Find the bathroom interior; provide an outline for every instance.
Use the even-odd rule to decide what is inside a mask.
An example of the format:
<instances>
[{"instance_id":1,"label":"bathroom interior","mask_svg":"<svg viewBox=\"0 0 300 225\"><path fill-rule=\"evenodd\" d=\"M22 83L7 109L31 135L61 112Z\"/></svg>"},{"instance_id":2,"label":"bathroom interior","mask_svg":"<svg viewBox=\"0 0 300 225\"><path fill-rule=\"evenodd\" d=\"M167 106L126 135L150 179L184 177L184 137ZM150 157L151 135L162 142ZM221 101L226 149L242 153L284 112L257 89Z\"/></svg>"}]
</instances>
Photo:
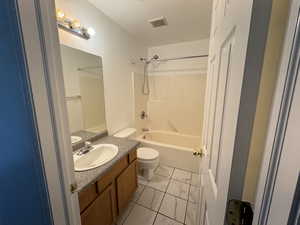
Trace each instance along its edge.
<instances>
[{"instance_id":1,"label":"bathroom interior","mask_svg":"<svg viewBox=\"0 0 300 225\"><path fill-rule=\"evenodd\" d=\"M206 9L199 17L199 22L186 30L186 34L176 31L179 22L184 24L189 21L177 21L176 16L178 12L170 13L163 7L159 10L145 2L132 2L132 11L127 11L128 15L142 9L146 14L138 21L134 16L125 22L139 22L138 26L143 27L138 33L132 34L118 23L117 10L131 10L120 5L109 17L110 9L113 9L113 4L103 1L68 1L56 1L59 34L67 111L74 157L75 175L79 197L82 225L105 224L131 225L138 224L184 224L191 225L196 224L199 192L199 153L201 145L209 42L210 18L210 4L207 0L199 4L205 5ZM98 198L105 202L106 192L116 196L115 203L111 203L112 211L103 210L102 215L93 215L93 208ZM86 27L87 33L83 35L76 33L79 26ZM129 162L121 162L127 153ZM72 17L72 30L67 24ZM93 198L93 192L100 192L98 197ZM115 190L116 194L110 193L110 187ZM101 152L101 158L97 154L97 147ZM190 11L191 5L187 5L186 12ZM180 10L180 4L176 4L175 9ZM114 177L111 185L108 177ZM195 29L198 25L202 29ZM117 205L115 210L113 204ZM194 16L198 13L194 11Z\"/></svg>"},{"instance_id":2,"label":"bathroom interior","mask_svg":"<svg viewBox=\"0 0 300 225\"><path fill-rule=\"evenodd\" d=\"M104 0L56 0L56 9L65 92L65 101L68 117L76 184L73 191L78 194L81 221L82 225L172 225L199 225L199 204L201 197L200 181L202 134L204 117L205 103L212 7L211 1L192 1L188 4L178 1L151 2L139 0L133 1L117 1L117 5ZM254 202L254 189L250 187L244 198ZM256 177L258 172L255 165L258 161L253 160L252 164L251 177ZM250 179L249 183L255 185L255 181Z\"/></svg>"}]
</instances>

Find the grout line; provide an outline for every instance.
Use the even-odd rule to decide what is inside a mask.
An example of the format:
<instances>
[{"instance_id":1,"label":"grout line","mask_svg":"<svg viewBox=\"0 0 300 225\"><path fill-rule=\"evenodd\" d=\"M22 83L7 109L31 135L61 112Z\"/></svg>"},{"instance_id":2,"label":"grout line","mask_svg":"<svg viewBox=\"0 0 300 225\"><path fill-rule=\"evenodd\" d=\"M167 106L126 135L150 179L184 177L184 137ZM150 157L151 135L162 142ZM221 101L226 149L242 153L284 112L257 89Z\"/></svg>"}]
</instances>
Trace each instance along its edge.
<instances>
[{"instance_id":1,"label":"grout line","mask_svg":"<svg viewBox=\"0 0 300 225\"><path fill-rule=\"evenodd\" d=\"M160 205L158 209L158 211L153 222L153 225L155 224L157 217L161 208L163 202L165 198L165 196L167 192L167 190L169 186L171 181L171 177L172 177L175 170L174 168L171 175L171 176L168 182L167 188L166 188L162 199Z\"/></svg>"},{"instance_id":2,"label":"grout line","mask_svg":"<svg viewBox=\"0 0 300 225\"><path fill-rule=\"evenodd\" d=\"M133 205L131 209L129 211L128 215L126 216L121 224L122 225L124 225L126 221L131 213L135 205L135 203L133 202L131 202L127 205L129 206L130 203L134 204ZM125 212L124 210L123 214ZM118 220L120 217L119 215L119 217ZM116 225L118 224L117 222Z\"/></svg>"},{"instance_id":3,"label":"grout line","mask_svg":"<svg viewBox=\"0 0 300 225\"><path fill-rule=\"evenodd\" d=\"M175 219L169 216L162 213L158 212L158 214L168 218L172 220L173 221L177 222L184 225L184 223L182 223L182 222Z\"/></svg>"},{"instance_id":4,"label":"grout line","mask_svg":"<svg viewBox=\"0 0 300 225\"><path fill-rule=\"evenodd\" d=\"M187 172L192 174L194 173L196 173L185 169L174 167L173 168Z\"/></svg>"},{"instance_id":5,"label":"grout line","mask_svg":"<svg viewBox=\"0 0 300 225\"><path fill-rule=\"evenodd\" d=\"M166 165L164 165L174 169L172 170L170 177L165 176L158 174L154 173L156 174L155 175L168 179L168 183L166 189L163 191L148 185L150 183L148 182L145 184L141 184L144 186L143 190L136 201L137 202L132 202L135 204L145 208L152 211L156 213L155 218L152 225L154 225L157 219L158 214L162 215L172 220L180 223L181 224L186 225L187 208L188 206L189 199L191 188L191 186L195 186L191 184L192 180L192 176L193 172L184 170L182 169ZM178 199L184 200L186 203L186 207L185 211L184 222L179 221L175 219L177 218L173 218L160 212L161 207L166 195L169 195ZM141 205L138 201L141 197L143 193L147 187L159 191L163 193L163 197L161 201L157 211L154 210L145 206ZM188 194L188 199L184 199L178 196L168 193L167 192L168 189L172 180L188 185L189 185ZM179 180L173 179L173 176L175 172L175 169L177 169L185 171L191 173L190 182L188 183L183 182ZM123 225L130 214L133 208L132 206L132 208L126 219L125 219L123 223ZM155 170L155 172L158 168L158 166Z\"/></svg>"},{"instance_id":6,"label":"grout line","mask_svg":"<svg viewBox=\"0 0 300 225\"><path fill-rule=\"evenodd\" d=\"M135 203L135 204L147 209L153 212L157 213L158 211L153 210L153 209L143 205L139 203Z\"/></svg>"},{"instance_id":7,"label":"grout line","mask_svg":"<svg viewBox=\"0 0 300 225\"><path fill-rule=\"evenodd\" d=\"M139 200L144 191L146 187L146 185L140 184L138 184L143 186L142 190L138 196L137 195L136 201L133 200L133 202L136 202Z\"/></svg>"},{"instance_id":8,"label":"grout line","mask_svg":"<svg viewBox=\"0 0 300 225\"><path fill-rule=\"evenodd\" d=\"M186 220L188 207L189 200L191 188L191 183L189 186L188 199L187 201L185 213L184 224L186 224Z\"/></svg>"}]
</instances>

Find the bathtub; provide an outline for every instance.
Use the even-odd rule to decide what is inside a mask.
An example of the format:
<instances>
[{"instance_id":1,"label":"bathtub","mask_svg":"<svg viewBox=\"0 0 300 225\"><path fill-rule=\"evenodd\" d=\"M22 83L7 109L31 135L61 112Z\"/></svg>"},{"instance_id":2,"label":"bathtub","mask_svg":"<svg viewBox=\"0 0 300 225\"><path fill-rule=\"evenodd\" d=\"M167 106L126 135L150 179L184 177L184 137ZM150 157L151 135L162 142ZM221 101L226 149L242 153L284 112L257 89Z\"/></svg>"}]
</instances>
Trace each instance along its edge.
<instances>
[{"instance_id":1,"label":"bathtub","mask_svg":"<svg viewBox=\"0 0 300 225\"><path fill-rule=\"evenodd\" d=\"M199 158L192 155L194 151L201 146L201 137L181 134L174 132L151 130L152 131L144 132L135 139L140 142L142 147L149 147L159 151L160 155L160 163L166 165L197 173L199 172Z\"/></svg>"}]
</instances>

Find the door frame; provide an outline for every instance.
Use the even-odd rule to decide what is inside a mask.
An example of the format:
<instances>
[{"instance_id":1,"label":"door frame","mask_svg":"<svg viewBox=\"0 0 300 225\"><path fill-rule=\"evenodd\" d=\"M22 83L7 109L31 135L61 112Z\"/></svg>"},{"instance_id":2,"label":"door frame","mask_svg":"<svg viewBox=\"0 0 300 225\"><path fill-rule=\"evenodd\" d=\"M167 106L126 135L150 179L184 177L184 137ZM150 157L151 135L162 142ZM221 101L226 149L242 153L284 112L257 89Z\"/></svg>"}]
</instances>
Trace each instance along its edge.
<instances>
[{"instance_id":1,"label":"door frame","mask_svg":"<svg viewBox=\"0 0 300 225\"><path fill-rule=\"evenodd\" d=\"M65 225L81 225L78 197L78 193L71 193L70 186L75 183L75 178L72 151L65 98L64 82L63 77L58 34L56 20L55 0L13 0L18 9L19 20L22 36L29 74L29 80L31 87L35 114L42 151L42 156L45 173L45 178L48 188L51 208L54 224Z\"/></svg>"},{"instance_id":2,"label":"door frame","mask_svg":"<svg viewBox=\"0 0 300 225\"><path fill-rule=\"evenodd\" d=\"M293 98L294 88L296 83L297 71L291 71L291 66L294 61L292 60L296 58L295 48L300 46L294 46L294 41L298 31L298 35L300 35L300 22L299 18L300 0L292 0L291 3L288 24L285 37L283 53L282 54L278 80L275 92L270 120L263 158L255 204L253 224L262 225L266 225L267 223L277 177L277 173L280 163L281 154L284 146L282 145L285 135L285 129L287 126L290 108Z\"/></svg>"},{"instance_id":3,"label":"door frame","mask_svg":"<svg viewBox=\"0 0 300 225\"><path fill-rule=\"evenodd\" d=\"M18 6L20 19L28 65L31 86L32 90L39 133L42 149L42 154L46 178L48 186L53 218L55 224L80 225L80 213L77 193L73 194L70 191L70 185L74 183L75 179L73 169L72 152L65 100L64 85L60 55L58 34L57 30L54 0L47 1L41 0L14 0ZM273 146L275 139L281 139L285 136L281 129L287 124L286 113L282 111L281 104L282 100L288 97L291 90L290 86L285 86L286 82L291 75L286 73L290 60L290 54L292 50L292 46L299 8L300 4L300 0L293 0L290 15L288 28L285 41L285 45L281 65L280 73L273 106L266 145L265 152L255 207L254 224L264 225L262 215L267 215L268 208L272 199L272 188L274 188L276 177L276 171L279 165L280 159L274 157L274 152L280 152L282 149L279 143ZM271 195L265 195L268 191Z\"/></svg>"}]
</instances>

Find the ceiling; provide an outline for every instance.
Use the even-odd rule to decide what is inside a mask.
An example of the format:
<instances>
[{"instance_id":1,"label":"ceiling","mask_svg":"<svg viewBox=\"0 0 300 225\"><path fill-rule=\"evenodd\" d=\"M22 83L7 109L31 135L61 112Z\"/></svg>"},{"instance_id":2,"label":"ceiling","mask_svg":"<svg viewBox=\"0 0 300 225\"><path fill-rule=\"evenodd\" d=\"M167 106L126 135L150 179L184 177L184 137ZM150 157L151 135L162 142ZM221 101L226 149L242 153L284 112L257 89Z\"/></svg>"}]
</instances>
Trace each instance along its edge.
<instances>
[{"instance_id":1,"label":"ceiling","mask_svg":"<svg viewBox=\"0 0 300 225\"><path fill-rule=\"evenodd\" d=\"M145 43L149 46L154 46L174 43L187 41L191 41L208 38L210 32L211 10L211 0L88 0L109 17L130 33ZM166 17L169 26L155 28L154 29L148 21L154 18L161 17Z\"/></svg>"}]
</instances>

